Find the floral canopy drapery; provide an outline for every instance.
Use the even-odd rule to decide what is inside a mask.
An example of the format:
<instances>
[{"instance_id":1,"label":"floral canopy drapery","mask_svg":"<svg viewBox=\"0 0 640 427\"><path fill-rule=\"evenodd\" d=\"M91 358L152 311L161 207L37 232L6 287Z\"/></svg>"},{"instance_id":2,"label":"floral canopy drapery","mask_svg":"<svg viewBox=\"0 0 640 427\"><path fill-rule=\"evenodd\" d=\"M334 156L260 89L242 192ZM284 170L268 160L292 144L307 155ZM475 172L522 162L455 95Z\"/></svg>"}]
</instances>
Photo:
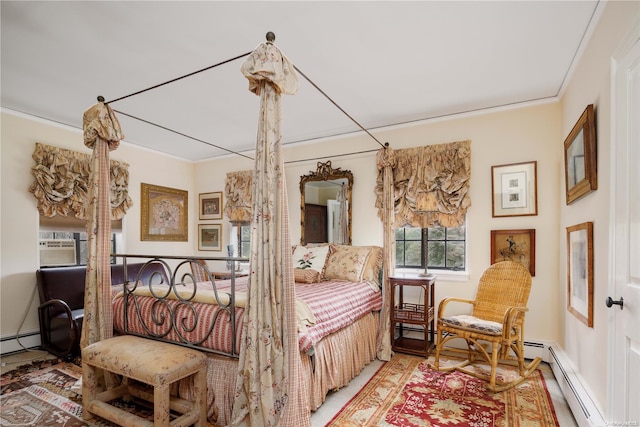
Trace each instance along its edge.
<instances>
[{"instance_id":1,"label":"floral canopy drapery","mask_svg":"<svg viewBox=\"0 0 640 427\"><path fill-rule=\"evenodd\" d=\"M113 332L113 316L111 302L111 283L110 252L111 230L110 215L111 211L109 194L110 190L109 151L117 149L124 136L117 118L111 108L102 102L98 102L84 113L83 119L84 139L85 145L93 150L91 159L89 184L87 194L87 243L88 247L85 289L85 314L80 345L82 349L90 344L111 337Z\"/></svg>"},{"instance_id":2,"label":"floral canopy drapery","mask_svg":"<svg viewBox=\"0 0 640 427\"><path fill-rule=\"evenodd\" d=\"M280 94L295 94L299 82L292 65L276 46L268 42L260 44L242 66L242 72L249 81L249 90L260 96L260 102L252 199L251 243L248 300L243 326L239 368L232 418L232 426L310 426L310 412L307 398L301 386L302 376L295 319L295 293L288 221L288 211L281 143L280 122L281 113Z\"/></svg>"},{"instance_id":3,"label":"floral canopy drapery","mask_svg":"<svg viewBox=\"0 0 640 427\"><path fill-rule=\"evenodd\" d=\"M389 361L392 354L390 336L390 291L389 277L395 273L395 235L393 231L394 216L393 201L393 169L396 164L395 153L390 147L386 147L379 150L376 159L377 168L382 177L379 183L382 187L376 190L380 191L381 199L381 207L379 210L383 224L383 253L385 269L383 289L386 291L383 294L383 304L380 316L380 326L378 330L377 343L378 341L377 357L381 360Z\"/></svg>"}]
</instances>

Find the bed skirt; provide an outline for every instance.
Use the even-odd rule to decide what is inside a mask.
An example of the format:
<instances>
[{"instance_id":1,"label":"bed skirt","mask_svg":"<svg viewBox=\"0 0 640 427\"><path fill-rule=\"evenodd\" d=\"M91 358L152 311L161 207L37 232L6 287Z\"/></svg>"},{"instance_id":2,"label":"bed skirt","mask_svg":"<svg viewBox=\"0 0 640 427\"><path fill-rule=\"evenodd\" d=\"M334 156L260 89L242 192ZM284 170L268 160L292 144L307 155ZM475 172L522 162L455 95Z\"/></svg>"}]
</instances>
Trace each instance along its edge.
<instances>
[{"instance_id":1,"label":"bed skirt","mask_svg":"<svg viewBox=\"0 0 640 427\"><path fill-rule=\"evenodd\" d=\"M327 336L316 344L314 360L306 354L302 355L302 367L305 384L309 394L310 411L314 411L322 405L329 391L336 390L347 385L349 381L358 375L364 367L376 358L376 338L379 325L379 312L367 314L348 326ZM208 420L218 427L230 424L239 360L208 353L207 380L208 387L207 396ZM188 397L191 393L191 384L183 381L180 385L180 395Z\"/></svg>"}]
</instances>

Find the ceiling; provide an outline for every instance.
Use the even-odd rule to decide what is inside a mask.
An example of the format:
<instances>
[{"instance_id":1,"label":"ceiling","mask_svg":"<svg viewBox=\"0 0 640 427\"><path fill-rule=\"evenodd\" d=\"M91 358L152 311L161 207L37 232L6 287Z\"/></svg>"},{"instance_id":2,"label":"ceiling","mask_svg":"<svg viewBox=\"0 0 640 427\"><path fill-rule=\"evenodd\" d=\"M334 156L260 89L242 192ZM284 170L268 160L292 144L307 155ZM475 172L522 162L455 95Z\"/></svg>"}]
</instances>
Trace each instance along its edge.
<instances>
[{"instance_id":1,"label":"ceiling","mask_svg":"<svg viewBox=\"0 0 640 427\"><path fill-rule=\"evenodd\" d=\"M1 107L81 129L83 112L101 95L109 102L177 78L174 82L110 103L116 110L126 137L125 141L190 161L196 161L254 149L257 129L258 98L248 91L248 83L239 71L244 58L224 62L250 52L273 30L278 46L301 72L298 94L283 97L283 143L288 144L362 131L361 126L375 136L378 128L513 104L557 99L598 17L598 1L333 1L194 1L0 1L1 10ZM379 148L372 138L372 149Z\"/></svg>"}]
</instances>

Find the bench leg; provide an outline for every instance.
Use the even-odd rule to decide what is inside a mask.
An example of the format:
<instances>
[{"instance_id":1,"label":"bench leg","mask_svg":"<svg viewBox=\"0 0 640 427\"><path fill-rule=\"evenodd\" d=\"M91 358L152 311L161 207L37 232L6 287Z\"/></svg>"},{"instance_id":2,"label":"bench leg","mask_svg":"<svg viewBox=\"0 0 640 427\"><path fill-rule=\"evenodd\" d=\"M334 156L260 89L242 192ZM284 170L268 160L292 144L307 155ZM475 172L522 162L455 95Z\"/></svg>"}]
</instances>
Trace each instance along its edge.
<instances>
[{"instance_id":1,"label":"bench leg","mask_svg":"<svg viewBox=\"0 0 640 427\"><path fill-rule=\"evenodd\" d=\"M83 377L82 378L82 393L83 413L82 417L85 421L93 419L93 415L87 410L89 402L95 400L98 392L97 377L96 368L83 361L82 366Z\"/></svg>"},{"instance_id":2,"label":"bench leg","mask_svg":"<svg viewBox=\"0 0 640 427\"><path fill-rule=\"evenodd\" d=\"M169 385L163 385L154 387L154 427L170 427L170 419L169 415L170 411L170 389Z\"/></svg>"},{"instance_id":3,"label":"bench leg","mask_svg":"<svg viewBox=\"0 0 640 427\"><path fill-rule=\"evenodd\" d=\"M193 425L196 427L206 427L207 411L207 407L206 403L207 397L207 371L206 366L194 375L194 397L193 399L195 407L198 409L200 416L199 420Z\"/></svg>"}]
</instances>

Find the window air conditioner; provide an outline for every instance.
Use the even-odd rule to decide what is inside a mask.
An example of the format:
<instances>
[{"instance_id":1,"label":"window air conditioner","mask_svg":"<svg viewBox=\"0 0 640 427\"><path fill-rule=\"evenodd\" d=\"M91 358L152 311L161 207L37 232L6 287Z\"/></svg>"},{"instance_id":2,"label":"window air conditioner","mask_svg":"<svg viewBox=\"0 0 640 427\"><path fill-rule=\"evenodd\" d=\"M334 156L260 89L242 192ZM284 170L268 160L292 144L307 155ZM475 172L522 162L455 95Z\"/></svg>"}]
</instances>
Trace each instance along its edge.
<instances>
[{"instance_id":1,"label":"window air conditioner","mask_svg":"<svg viewBox=\"0 0 640 427\"><path fill-rule=\"evenodd\" d=\"M39 242L40 254L40 266L42 267L65 266L76 265L76 242L72 239L58 239L54 240L42 240Z\"/></svg>"}]
</instances>

